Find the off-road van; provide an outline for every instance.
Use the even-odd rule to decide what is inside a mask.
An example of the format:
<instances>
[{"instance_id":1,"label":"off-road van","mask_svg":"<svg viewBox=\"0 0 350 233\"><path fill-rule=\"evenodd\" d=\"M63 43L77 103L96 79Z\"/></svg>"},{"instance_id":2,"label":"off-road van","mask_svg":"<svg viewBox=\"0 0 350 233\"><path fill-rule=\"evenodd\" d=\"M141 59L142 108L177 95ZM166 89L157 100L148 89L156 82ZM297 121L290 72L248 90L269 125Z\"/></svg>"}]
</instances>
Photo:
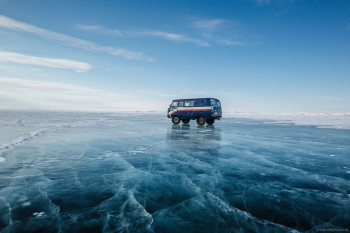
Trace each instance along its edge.
<instances>
[{"instance_id":1,"label":"off-road van","mask_svg":"<svg viewBox=\"0 0 350 233\"><path fill-rule=\"evenodd\" d=\"M168 109L167 117L172 119L173 124L179 124L181 120L186 124L190 122L191 119L196 120L198 125L202 125L206 122L207 124L212 125L216 119L220 120L222 113L221 104L219 100L214 98L198 98L194 99L179 99L173 100L171 104Z\"/></svg>"}]
</instances>

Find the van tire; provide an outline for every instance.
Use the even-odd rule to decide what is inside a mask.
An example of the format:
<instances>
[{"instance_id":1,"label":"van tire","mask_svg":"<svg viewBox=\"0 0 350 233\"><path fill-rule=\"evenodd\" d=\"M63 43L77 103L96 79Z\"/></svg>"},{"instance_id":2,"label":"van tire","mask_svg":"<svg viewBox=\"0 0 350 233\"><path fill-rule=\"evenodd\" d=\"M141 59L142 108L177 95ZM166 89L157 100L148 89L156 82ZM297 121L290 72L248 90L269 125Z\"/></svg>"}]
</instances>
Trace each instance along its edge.
<instances>
[{"instance_id":1,"label":"van tire","mask_svg":"<svg viewBox=\"0 0 350 233\"><path fill-rule=\"evenodd\" d=\"M197 118L196 121L198 125L204 125L205 121L205 118L201 116Z\"/></svg>"},{"instance_id":2,"label":"van tire","mask_svg":"<svg viewBox=\"0 0 350 233\"><path fill-rule=\"evenodd\" d=\"M190 121L190 119L183 119L182 122L186 124L188 124Z\"/></svg>"},{"instance_id":3,"label":"van tire","mask_svg":"<svg viewBox=\"0 0 350 233\"><path fill-rule=\"evenodd\" d=\"M172 118L172 122L175 124L179 124L180 122L180 118L177 116L173 116Z\"/></svg>"},{"instance_id":4,"label":"van tire","mask_svg":"<svg viewBox=\"0 0 350 233\"><path fill-rule=\"evenodd\" d=\"M209 125L212 125L214 123L215 119L211 118L207 118L209 119L206 119L206 123Z\"/></svg>"}]
</instances>

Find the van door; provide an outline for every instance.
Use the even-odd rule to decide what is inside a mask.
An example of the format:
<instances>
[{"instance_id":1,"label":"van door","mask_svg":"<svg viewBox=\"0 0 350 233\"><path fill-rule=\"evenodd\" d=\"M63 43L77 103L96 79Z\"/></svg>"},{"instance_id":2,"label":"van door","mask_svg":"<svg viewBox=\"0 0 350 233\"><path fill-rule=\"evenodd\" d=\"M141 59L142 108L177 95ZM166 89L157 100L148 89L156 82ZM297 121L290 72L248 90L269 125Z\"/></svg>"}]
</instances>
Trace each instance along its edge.
<instances>
[{"instance_id":1,"label":"van door","mask_svg":"<svg viewBox=\"0 0 350 233\"><path fill-rule=\"evenodd\" d=\"M179 110L178 114L180 118L184 118L185 116L185 112L183 110L184 102L183 101L179 101L178 105L179 109Z\"/></svg>"},{"instance_id":2,"label":"van door","mask_svg":"<svg viewBox=\"0 0 350 233\"><path fill-rule=\"evenodd\" d=\"M184 103L184 107L188 110L186 111L185 112L185 118L187 118L192 119L194 116L194 112L192 107L194 106L194 101L192 100L190 101L185 101Z\"/></svg>"},{"instance_id":3,"label":"van door","mask_svg":"<svg viewBox=\"0 0 350 233\"><path fill-rule=\"evenodd\" d=\"M178 102L177 101L173 101L171 105L169 114L175 114L173 113L177 110L178 106Z\"/></svg>"}]
</instances>

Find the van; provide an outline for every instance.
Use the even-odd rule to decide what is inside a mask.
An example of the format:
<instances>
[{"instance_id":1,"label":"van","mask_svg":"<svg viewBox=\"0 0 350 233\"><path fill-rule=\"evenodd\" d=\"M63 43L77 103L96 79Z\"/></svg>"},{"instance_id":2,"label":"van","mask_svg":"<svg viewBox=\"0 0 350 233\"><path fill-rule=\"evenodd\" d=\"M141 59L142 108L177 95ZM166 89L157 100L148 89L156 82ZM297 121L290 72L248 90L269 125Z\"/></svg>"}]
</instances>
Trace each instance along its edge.
<instances>
[{"instance_id":1,"label":"van","mask_svg":"<svg viewBox=\"0 0 350 233\"><path fill-rule=\"evenodd\" d=\"M173 100L171 104L168 109L167 117L172 119L173 124L179 124L182 119L182 123L188 124L192 118L192 120L196 120L198 125L202 125L206 122L207 124L212 125L216 119L220 120L222 113L221 104L219 100L214 98L197 98L193 99L179 99Z\"/></svg>"}]
</instances>

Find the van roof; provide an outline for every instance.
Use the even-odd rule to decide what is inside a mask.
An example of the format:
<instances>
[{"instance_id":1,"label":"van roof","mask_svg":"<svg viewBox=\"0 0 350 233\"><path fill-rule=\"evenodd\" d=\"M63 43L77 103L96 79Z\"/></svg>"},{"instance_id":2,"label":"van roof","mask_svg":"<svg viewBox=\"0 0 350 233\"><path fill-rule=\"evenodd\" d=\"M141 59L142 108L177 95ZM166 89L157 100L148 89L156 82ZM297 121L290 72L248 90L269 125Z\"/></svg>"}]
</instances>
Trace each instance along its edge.
<instances>
[{"instance_id":1,"label":"van roof","mask_svg":"<svg viewBox=\"0 0 350 233\"><path fill-rule=\"evenodd\" d=\"M213 99L219 101L218 99L214 98L193 98L189 99L175 99L172 101L189 101L194 100L209 99Z\"/></svg>"}]
</instances>

